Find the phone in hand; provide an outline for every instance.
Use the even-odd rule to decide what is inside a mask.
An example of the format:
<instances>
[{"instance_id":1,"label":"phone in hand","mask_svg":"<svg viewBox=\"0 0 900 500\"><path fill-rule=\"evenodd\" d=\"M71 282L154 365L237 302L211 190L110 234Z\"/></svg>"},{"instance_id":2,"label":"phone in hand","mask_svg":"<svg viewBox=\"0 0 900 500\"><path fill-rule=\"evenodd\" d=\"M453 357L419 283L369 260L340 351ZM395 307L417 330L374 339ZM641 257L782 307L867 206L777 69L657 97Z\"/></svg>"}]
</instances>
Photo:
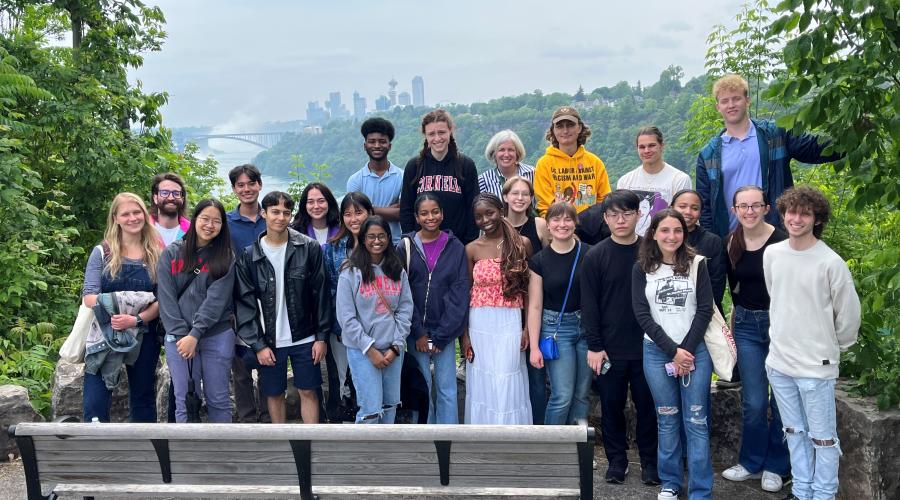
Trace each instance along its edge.
<instances>
[{"instance_id":1,"label":"phone in hand","mask_svg":"<svg viewBox=\"0 0 900 500\"><path fill-rule=\"evenodd\" d=\"M600 375L605 375L611 368L611 363L608 359L604 359L603 363L602 363L600 371Z\"/></svg>"}]
</instances>

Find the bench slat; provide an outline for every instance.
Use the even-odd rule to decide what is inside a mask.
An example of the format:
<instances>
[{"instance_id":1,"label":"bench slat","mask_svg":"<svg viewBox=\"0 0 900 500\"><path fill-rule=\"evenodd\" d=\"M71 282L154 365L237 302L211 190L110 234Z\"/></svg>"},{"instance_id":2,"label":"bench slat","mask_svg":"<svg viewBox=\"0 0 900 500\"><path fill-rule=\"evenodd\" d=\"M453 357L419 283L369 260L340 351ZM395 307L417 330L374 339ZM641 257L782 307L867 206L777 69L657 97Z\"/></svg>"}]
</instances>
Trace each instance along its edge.
<instances>
[{"instance_id":1,"label":"bench slat","mask_svg":"<svg viewBox=\"0 0 900 500\"><path fill-rule=\"evenodd\" d=\"M241 486L233 485L225 487L209 486L175 485L150 486L146 485L59 484L55 491L59 494L78 496L101 495L112 495L128 498L172 498L223 496L249 498L298 498L300 489L296 486ZM480 488L454 487L414 487L404 488L363 486L349 487L313 486L313 493L320 496L322 500L339 497L366 500L401 494L413 497L436 496L453 496L465 498L477 498L481 500L497 500L512 497L522 499L565 498L578 498L578 489L518 488Z\"/></svg>"},{"instance_id":2,"label":"bench slat","mask_svg":"<svg viewBox=\"0 0 900 500\"><path fill-rule=\"evenodd\" d=\"M37 436L33 438L36 450L39 455L46 450L88 450L97 451L101 450L116 451L121 450L144 451L154 452L154 449L149 439L134 440L120 440L82 439L73 438L69 439L61 439L51 436Z\"/></svg>"},{"instance_id":3,"label":"bench slat","mask_svg":"<svg viewBox=\"0 0 900 500\"><path fill-rule=\"evenodd\" d=\"M484 453L455 453L451 452L450 458L450 462L456 464L485 464L492 463L515 464L529 464L550 465L554 464L565 465L578 465L577 455L571 454L561 454L507 453L498 454Z\"/></svg>"},{"instance_id":4,"label":"bench slat","mask_svg":"<svg viewBox=\"0 0 900 500\"><path fill-rule=\"evenodd\" d=\"M329 486L441 486L437 475L431 476L420 475L410 476L318 474L312 477L312 485ZM265 474L172 474L172 485L280 485L293 486L297 485L297 475ZM577 478L555 476L551 477L469 476L455 476L451 474L449 486L460 487L519 487L572 488L578 485ZM89 483L162 485L160 474L128 473L130 474L49 472L40 474L43 482L50 483Z\"/></svg>"},{"instance_id":5,"label":"bench slat","mask_svg":"<svg viewBox=\"0 0 900 500\"><path fill-rule=\"evenodd\" d=\"M26 423L16 425L16 433L20 436L45 436L64 435L90 437L95 439L114 438L133 439L137 436L148 439L193 440L219 440L226 439L264 441L303 440L323 440L346 441L374 440L387 442L396 441L427 441L440 440L458 442L482 442L486 441L563 443L568 442L584 442L587 438L587 426L539 426L465 425L427 426L408 424L384 426L362 426L315 424L304 425L290 424L195 424L167 425L131 423L112 423L96 424L74 423Z\"/></svg>"}]
</instances>

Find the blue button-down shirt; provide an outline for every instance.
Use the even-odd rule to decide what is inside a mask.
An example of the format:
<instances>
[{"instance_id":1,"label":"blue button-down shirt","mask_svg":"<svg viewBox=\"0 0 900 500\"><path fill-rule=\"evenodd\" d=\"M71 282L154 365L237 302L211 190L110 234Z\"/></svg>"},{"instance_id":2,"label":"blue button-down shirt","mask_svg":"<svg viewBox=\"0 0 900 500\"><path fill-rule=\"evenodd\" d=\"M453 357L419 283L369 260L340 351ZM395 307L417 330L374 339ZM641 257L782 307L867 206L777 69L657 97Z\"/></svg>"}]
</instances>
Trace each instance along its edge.
<instances>
[{"instance_id":1,"label":"blue button-down shirt","mask_svg":"<svg viewBox=\"0 0 900 500\"><path fill-rule=\"evenodd\" d=\"M726 206L731 206L735 192L741 187L749 185L762 186L759 145L755 125L751 122L747 135L742 139L728 135L726 131L722 136L722 169L724 193ZM738 224L737 217L729 208L729 231L733 231Z\"/></svg>"},{"instance_id":2,"label":"blue button-down shirt","mask_svg":"<svg viewBox=\"0 0 900 500\"><path fill-rule=\"evenodd\" d=\"M402 187L403 170L390 162L389 168L383 175L379 176L370 170L367 163L347 180L346 192L360 191L370 199L374 207L386 207L398 203ZM402 234L399 221L389 221L393 241L395 245L399 242Z\"/></svg>"},{"instance_id":3,"label":"blue button-down shirt","mask_svg":"<svg viewBox=\"0 0 900 500\"><path fill-rule=\"evenodd\" d=\"M255 222L240 214L238 205L233 211L227 213L227 219L230 233L236 257L239 257L247 247L251 246L266 229L266 225L265 220L260 213L257 217Z\"/></svg>"}]
</instances>

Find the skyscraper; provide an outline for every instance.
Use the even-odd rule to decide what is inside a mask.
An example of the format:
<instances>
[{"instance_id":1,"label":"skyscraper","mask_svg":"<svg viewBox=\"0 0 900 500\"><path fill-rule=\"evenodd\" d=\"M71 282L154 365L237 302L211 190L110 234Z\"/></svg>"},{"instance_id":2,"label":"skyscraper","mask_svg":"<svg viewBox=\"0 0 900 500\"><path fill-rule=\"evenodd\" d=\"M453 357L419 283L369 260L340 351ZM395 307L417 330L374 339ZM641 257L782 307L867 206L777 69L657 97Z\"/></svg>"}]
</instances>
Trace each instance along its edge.
<instances>
[{"instance_id":1,"label":"skyscraper","mask_svg":"<svg viewBox=\"0 0 900 500\"><path fill-rule=\"evenodd\" d=\"M422 76L415 76L412 80L412 104L417 107L425 105L424 88L424 82Z\"/></svg>"},{"instance_id":2,"label":"skyscraper","mask_svg":"<svg viewBox=\"0 0 900 500\"><path fill-rule=\"evenodd\" d=\"M326 102L326 106L329 110L332 119L341 120L349 119L350 113L342 103L340 92L332 92L328 94L330 99Z\"/></svg>"},{"instance_id":3,"label":"skyscraper","mask_svg":"<svg viewBox=\"0 0 900 500\"><path fill-rule=\"evenodd\" d=\"M390 100L387 96L381 95L376 99L375 104L376 111L385 111L391 108L391 104Z\"/></svg>"},{"instance_id":4,"label":"skyscraper","mask_svg":"<svg viewBox=\"0 0 900 500\"><path fill-rule=\"evenodd\" d=\"M366 99L360 96L358 92L354 90L353 99L354 118L357 120L362 120L366 113Z\"/></svg>"},{"instance_id":5,"label":"skyscraper","mask_svg":"<svg viewBox=\"0 0 900 500\"><path fill-rule=\"evenodd\" d=\"M403 91L398 94L398 104L401 106L409 106L410 104L411 97L409 93L410 92Z\"/></svg>"},{"instance_id":6,"label":"skyscraper","mask_svg":"<svg viewBox=\"0 0 900 500\"><path fill-rule=\"evenodd\" d=\"M307 114L307 123L315 125L325 124L330 118L328 111L319 106L319 101L311 101L308 103Z\"/></svg>"},{"instance_id":7,"label":"skyscraper","mask_svg":"<svg viewBox=\"0 0 900 500\"><path fill-rule=\"evenodd\" d=\"M389 96L390 106L395 106L397 103L397 96L396 87L398 83L393 77L388 83L390 89L388 95Z\"/></svg>"}]
</instances>

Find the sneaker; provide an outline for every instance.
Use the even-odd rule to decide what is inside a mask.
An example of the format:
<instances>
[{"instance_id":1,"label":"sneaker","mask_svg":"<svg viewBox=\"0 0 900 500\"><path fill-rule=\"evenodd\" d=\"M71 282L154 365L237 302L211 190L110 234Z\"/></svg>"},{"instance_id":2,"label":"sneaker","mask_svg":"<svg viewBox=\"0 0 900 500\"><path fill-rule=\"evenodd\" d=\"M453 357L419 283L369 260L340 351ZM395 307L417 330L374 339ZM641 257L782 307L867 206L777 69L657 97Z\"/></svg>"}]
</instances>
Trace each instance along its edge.
<instances>
[{"instance_id":1,"label":"sneaker","mask_svg":"<svg viewBox=\"0 0 900 500\"><path fill-rule=\"evenodd\" d=\"M744 481L751 478L760 478L762 474L758 473L752 474L742 465L738 464L722 472L723 477L728 480L737 482Z\"/></svg>"},{"instance_id":2,"label":"sneaker","mask_svg":"<svg viewBox=\"0 0 900 500\"><path fill-rule=\"evenodd\" d=\"M783 486L783 481L781 477L777 474L767 471L763 471L761 479L761 486L764 491L771 492L777 492L781 490Z\"/></svg>"},{"instance_id":3,"label":"sneaker","mask_svg":"<svg viewBox=\"0 0 900 500\"><path fill-rule=\"evenodd\" d=\"M623 484L628 471L627 465L623 468L616 466L610 466L607 470L605 474L605 479L607 483L614 484Z\"/></svg>"},{"instance_id":4,"label":"sneaker","mask_svg":"<svg viewBox=\"0 0 900 500\"><path fill-rule=\"evenodd\" d=\"M670 500L678 498L678 491L674 489L670 488L662 488L660 492L658 493L657 500Z\"/></svg>"},{"instance_id":5,"label":"sneaker","mask_svg":"<svg viewBox=\"0 0 900 500\"><path fill-rule=\"evenodd\" d=\"M658 476L658 472L657 468L655 464L642 464L641 469L641 482L646 485L656 486L661 484L660 480Z\"/></svg>"},{"instance_id":6,"label":"sneaker","mask_svg":"<svg viewBox=\"0 0 900 500\"><path fill-rule=\"evenodd\" d=\"M456 374L457 379L464 382L466 379L466 362L465 358L461 358L459 363L457 367Z\"/></svg>"}]
</instances>

